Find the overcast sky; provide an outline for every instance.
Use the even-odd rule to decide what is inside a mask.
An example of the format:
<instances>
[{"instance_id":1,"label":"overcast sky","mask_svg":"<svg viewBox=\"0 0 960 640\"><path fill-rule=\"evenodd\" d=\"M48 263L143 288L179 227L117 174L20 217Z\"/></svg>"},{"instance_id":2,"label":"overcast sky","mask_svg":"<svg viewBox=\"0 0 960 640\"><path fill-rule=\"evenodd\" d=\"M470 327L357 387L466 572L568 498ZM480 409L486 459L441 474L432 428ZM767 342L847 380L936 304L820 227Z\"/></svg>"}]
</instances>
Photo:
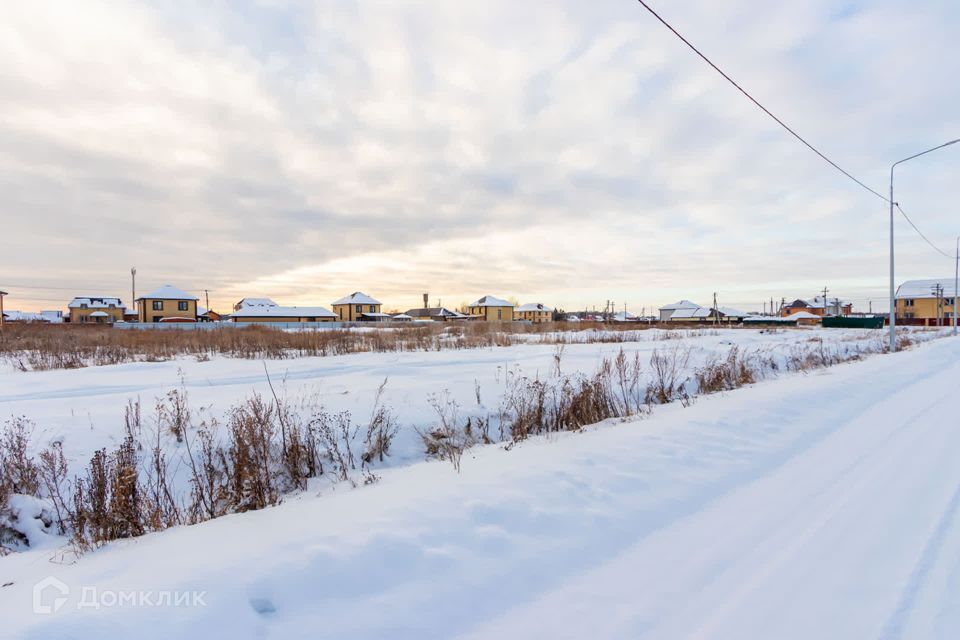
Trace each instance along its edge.
<instances>
[{"instance_id":1,"label":"overcast sky","mask_svg":"<svg viewBox=\"0 0 960 640\"><path fill-rule=\"evenodd\" d=\"M398 310L419 305L422 291L450 307L489 294L572 309L613 300L635 312L684 297L758 310L763 299L812 295L824 286L862 307L886 308L888 215L883 202L841 176L761 113L632 0L314 2L249 1L135 3L37 1L6 4L0 27L0 286L10 292L7 308L62 308L74 294L130 295L129 268L138 268L138 294L167 282L201 295L208 288L215 309L246 296L270 296L282 303L324 305L359 288ZM764 103L858 178L885 194L890 162L960 135L960 4L955 0L877 1L652 0L653 7ZM959 145L898 168L896 198L938 245L951 252L960 226L957 196ZM953 275L954 261L937 255L898 219L898 279Z\"/></svg>"}]
</instances>

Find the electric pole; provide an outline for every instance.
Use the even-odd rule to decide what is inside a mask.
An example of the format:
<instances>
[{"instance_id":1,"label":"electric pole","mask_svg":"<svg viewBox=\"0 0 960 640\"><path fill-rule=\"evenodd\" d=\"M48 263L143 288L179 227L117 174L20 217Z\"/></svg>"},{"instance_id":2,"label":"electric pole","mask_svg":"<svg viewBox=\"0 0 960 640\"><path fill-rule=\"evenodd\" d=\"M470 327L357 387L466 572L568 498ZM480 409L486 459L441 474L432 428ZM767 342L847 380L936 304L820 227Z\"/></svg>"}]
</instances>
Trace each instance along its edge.
<instances>
[{"instance_id":1,"label":"electric pole","mask_svg":"<svg viewBox=\"0 0 960 640\"><path fill-rule=\"evenodd\" d=\"M132 267L130 271L131 273L131 303L134 307L135 310L137 306L136 304L135 285L136 267ZM138 315L138 321L139 319L139 313Z\"/></svg>"},{"instance_id":2,"label":"electric pole","mask_svg":"<svg viewBox=\"0 0 960 640\"><path fill-rule=\"evenodd\" d=\"M206 310L209 312L210 308L209 303L209 291L206 289L204 289L205 297Z\"/></svg>"},{"instance_id":3,"label":"electric pole","mask_svg":"<svg viewBox=\"0 0 960 640\"><path fill-rule=\"evenodd\" d=\"M2 330L4 325L3 301L4 296L9 294L4 291L0 291L0 330Z\"/></svg>"},{"instance_id":4,"label":"electric pole","mask_svg":"<svg viewBox=\"0 0 960 640\"><path fill-rule=\"evenodd\" d=\"M828 313L828 307L827 298L828 288L825 286L823 290L823 310L824 308L823 314L825 317Z\"/></svg>"},{"instance_id":5,"label":"electric pole","mask_svg":"<svg viewBox=\"0 0 960 640\"><path fill-rule=\"evenodd\" d=\"M717 308L717 295L715 291L713 294L713 304L714 326L719 322L719 311Z\"/></svg>"},{"instance_id":6,"label":"electric pole","mask_svg":"<svg viewBox=\"0 0 960 640\"><path fill-rule=\"evenodd\" d=\"M953 301L953 334L955 337L958 333L958 305L960 305L960 282L960 236L957 237L955 272L955 285Z\"/></svg>"}]
</instances>

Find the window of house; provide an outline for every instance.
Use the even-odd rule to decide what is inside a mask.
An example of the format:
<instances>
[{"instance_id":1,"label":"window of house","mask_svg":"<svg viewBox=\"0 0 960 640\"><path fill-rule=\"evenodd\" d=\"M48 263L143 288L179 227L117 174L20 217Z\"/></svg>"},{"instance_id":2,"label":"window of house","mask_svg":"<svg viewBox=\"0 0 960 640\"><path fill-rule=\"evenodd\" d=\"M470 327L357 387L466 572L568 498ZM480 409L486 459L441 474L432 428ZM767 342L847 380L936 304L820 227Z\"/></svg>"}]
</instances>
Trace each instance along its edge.
<instances>
[{"instance_id":1,"label":"window of house","mask_svg":"<svg viewBox=\"0 0 960 640\"><path fill-rule=\"evenodd\" d=\"M178 310L181 311L187 311L189 306L187 301L178 301Z\"/></svg>"},{"instance_id":2,"label":"window of house","mask_svg":"<svg viewBox=\"0 0 960 640\"><path fill-rule=\"evenodd\" d=\"M944 302L947 306L952 306L954 303L954 298L946 298L945 297Z\"/></svg>"},{"instance_id":3,"label":"window of house","mask_svg":"<svg viewBox=\"0 0 960 640\"><path fill-rule=\"evenodd\" d=\"M497 314L498 320L502 320L502 309L497 308Z\"/></svg>"},{"instance_id":4,"label":"window of house","mask_svg":"<svg viewBox=\"0 0 960 640\"><path fill-rule=\"evenodd\" d=\"M152 303L152 309L156 311L162 311L163 309L163 301L161 300L154 300Z\"/></svg>"},{"instance_id":5,"label":"window of house","mask_svg":"<svg viewBox=\"0 0 960 640\"><path fill-rule=\"evenodd\" d=\"M81 303L80 308L85 309L89 308L88 307L88 304L86 303Z\"/></svg>"},{"instance_id":6,"label":"window of house","mask_svg":"<svg viewBox=\"0 0 960 640\"><path fill-rule=\"evenodd\" d=\"M370 313L375 313L376 311L375 307L374 305L370 305L369 310Z\"/></svg>"},{"instance_id":7,"label":"window of house","mask_svg":"<svg viewBox=\"0 0 960 640\"><path fill-rule=\"evenodd\" d=\"M362 305L355 305L355 311L358 313L362 313Z\"/></svg>"},{"instance_id":8,"label":"window of house","mask_svg":"<svg viewBox=\"0 0 960 640\"><path fill-rule=\"evenodd\" d=\"M913 307L914 305L914 300L912 299L905 299L904 302L904 306L909 307Z\"/></svg>"}]
</instances>

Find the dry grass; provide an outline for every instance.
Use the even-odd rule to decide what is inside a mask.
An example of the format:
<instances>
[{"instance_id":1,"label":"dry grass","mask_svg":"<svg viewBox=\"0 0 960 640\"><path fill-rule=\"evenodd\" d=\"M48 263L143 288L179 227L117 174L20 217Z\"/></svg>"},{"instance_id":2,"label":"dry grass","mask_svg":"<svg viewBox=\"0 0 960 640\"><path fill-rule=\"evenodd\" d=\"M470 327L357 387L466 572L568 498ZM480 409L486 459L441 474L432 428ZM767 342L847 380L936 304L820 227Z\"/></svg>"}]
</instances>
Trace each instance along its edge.
<instances>
[{"instance_id":1,"label":"dry grass","mask_svg":"<svg viewBox=\"0 0 960 640\"><path fill-rule=\"evenodd\" d=\"M0 358L22 371L78 368L138 361L162 361L184 356L193 356L203 361L215 355L251 359L279 359L312 356L325 356L364 352L390 352L480 348L537 342L554 343L583 341L590 342L625 342L634 332L592 332L603 326L585 322L575 326L557 323L542 324L465 322L461 323L419 323L415 325L395 327L369 327L362 331L343 329L287 331L261 326L228 326L207 330L121 330L105 327L59 325L9 325L0 335Z\"/></svg>"},{"instance_id":2,"label":"dry grass","mask_svg":"<svg viewBox=\"0 0 960 640\"><path fill-rule=\"evenodd\" d=\"M197 523L232 513L254 510L277 504L290 492L306 489L308 479L326 475L337 481L351 480L354 470L362 469L365 484L377 480L369 467L388 456L398 426L391 411L381 403L385 381L376 397L369 423L355 422L349 412L330 414L313 398L304 398L299 405L275 395L269 400L255 393L235 406L226 414L223 424L213 419L196 424L184 389L158 399L154 432L145 438L138 405L127 406L124 439L114 448L97 450L81 473L70 477L61 446L56 442L34 456L28 454L33 425L23 417L7 421L0 436L0 554L28 543L8 506L9 495L18 494L42 501L51 513L49 520L54 530L69 536L78 554L112 540L134 537L186 523ZM165 452L172 448L179 451L177 465L185 465L190 488L189 495L176 496ZM359 456L352 450L357 434L366 436L356 441L364 448Z\"/></svg>"}]
</instances>

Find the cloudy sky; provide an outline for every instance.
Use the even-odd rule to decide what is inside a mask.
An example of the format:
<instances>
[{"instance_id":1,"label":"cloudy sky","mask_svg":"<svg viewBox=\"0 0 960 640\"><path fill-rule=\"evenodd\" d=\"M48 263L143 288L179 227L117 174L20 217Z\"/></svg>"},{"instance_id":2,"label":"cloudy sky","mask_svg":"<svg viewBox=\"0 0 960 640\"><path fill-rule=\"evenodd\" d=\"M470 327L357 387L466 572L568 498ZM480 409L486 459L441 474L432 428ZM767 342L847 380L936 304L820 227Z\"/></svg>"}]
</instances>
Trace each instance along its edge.
<instances>
[{"instance_id":1,"label":"cloudy sky","mask_svg":"<svg viewBox=\"0 0 960 640\"><path fill-rule=\"evenodd\" d=\"M378 1L46 2L6 4L0 27L0 286L9 291L8 308L57 308L76 294L129 295L129 268L138 268L138 292L169 282L199 294L209 288L214 309L246 296L268 295L283 303L323 304L359 288L400 310L418 305L422 291L451 307L488 293L572 309L613 301L636 312L683 297L759 310L762 299L812 295L824 286L864 307L885 308L888 220L884 202L847 180L780 129L631 0ZM886 192L890 162L960 135L960 52L957 45L960 5L954 0L769 2L765 0L651 0L656 9L776 113L868 185ZM935 243L952 252L960 224L956 194L959 144L897 169L897 199ZM940 257L898 219L898 279L953 275L953 260Z\"/></svg>"}]
</instances>

